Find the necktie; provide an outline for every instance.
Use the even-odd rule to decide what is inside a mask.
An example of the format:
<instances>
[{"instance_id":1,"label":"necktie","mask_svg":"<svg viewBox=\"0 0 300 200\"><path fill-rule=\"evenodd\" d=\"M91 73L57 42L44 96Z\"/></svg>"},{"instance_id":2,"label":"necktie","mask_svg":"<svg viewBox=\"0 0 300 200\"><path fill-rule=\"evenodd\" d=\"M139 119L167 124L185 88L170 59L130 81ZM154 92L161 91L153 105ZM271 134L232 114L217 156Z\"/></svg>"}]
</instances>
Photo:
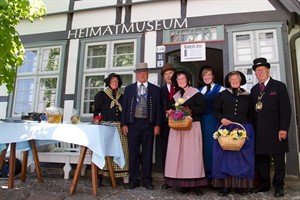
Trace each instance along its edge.
<instances>
[{"instance_id":1,"label":"necktie","mask_svg":"<svg viewBox=\"0 0 300 200\"><path fill-rule=\"evenodd\" d=\"M139 91L140 95L144 95L145 93L145 87L142 83L139 88Z\"/></svg>"},{"instance_id":2,"label":"necktie","mask_svg":"<svg viewBox=\"0 0 300 200\"><path fill-rule=\"evenodd\" d=\"M172 99L172 98L176 92L174 86L172 85L170 85L169 99L170 102Z\"/></svg>"},{"instance_id":3,"label":"necktie","mask_svg":"<svg viewBox=\"0 0 300 200\"><path fill-rule=\"evenodd\" d=\"M264 83L260 83L259 85L260 91L260 93L264 93L263 92L265 88L265 87Z\"/></svg>"}]
</instances>

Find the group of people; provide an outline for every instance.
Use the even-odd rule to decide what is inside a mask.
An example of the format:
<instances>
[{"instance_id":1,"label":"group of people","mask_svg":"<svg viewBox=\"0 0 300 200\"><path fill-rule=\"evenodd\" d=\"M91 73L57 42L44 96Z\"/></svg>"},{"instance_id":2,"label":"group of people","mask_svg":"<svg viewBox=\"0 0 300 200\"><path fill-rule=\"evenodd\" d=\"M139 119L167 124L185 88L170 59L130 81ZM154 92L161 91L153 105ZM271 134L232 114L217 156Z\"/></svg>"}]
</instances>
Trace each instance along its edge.
<instances>
[{"instance_id":1,"label":"group of people","mask_svg":"<svg viewBox=\"0 0 300 200\"><path fill-rule=\"evenodd\" d=\"M270 77L270 65L265 58L258 58L253 61L252 68L258 80L257 84L253 86L250 92L240 87L247 83L245 75L238 71L229 72L226 76L224 82L224 87L214 82L214 69L210 66L203 66L200 71L200 77L205 85L199 89L192 86L190 76L184 71L177 71L172 64L166 63L160 72L166 84L160 88L149 82L148 77L149 73L147 63L138 63L135 70L137 81L125 87L124 95L119 92L122 82L120 76L114 73L110 74L104 81L107 87L104 91L99 92L95 97L95 106L94 117L101 113L103 121L112 121L117 122L126 163L123 169L114 164L116 177L129 177L128 189L133 189L141 185L147 189L153 190L152 177L152 163L154 136L160 135L164 181L162 189L174 187L181 193L186 193L191 189L199 196L203 195L200 187L220 188L218 196L227 196L233 188L240 195L248 194L250 188L255 193L269 191L271 186L270 173L270 162L274 163L274 173L272 183L275 191L274 196L279 197L284 196L285 154L288 150L288 131L291 115L291 108L288 93L285 84ZM241 128L237 126L241 126L246 130L247 138L242 148L238 151L223 150L217 140L213 139L213 134L220 127L230 130ZM183 99L183 106L190 108L192 115L192 128L188 130L178 130L169 127L166 111L173 109L175 104L179 99ZM259 183L255 185L256 176L259 176ZM106 173L106 168L102 171Z\"/></svg>"}]
</instances>

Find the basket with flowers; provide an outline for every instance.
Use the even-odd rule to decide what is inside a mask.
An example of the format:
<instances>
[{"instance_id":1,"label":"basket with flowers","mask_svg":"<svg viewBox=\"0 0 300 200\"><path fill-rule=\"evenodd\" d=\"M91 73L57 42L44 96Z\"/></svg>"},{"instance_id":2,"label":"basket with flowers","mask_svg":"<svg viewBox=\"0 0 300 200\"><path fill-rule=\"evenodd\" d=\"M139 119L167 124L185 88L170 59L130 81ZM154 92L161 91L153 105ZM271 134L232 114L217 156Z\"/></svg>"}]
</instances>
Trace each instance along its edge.
<instances>
[{"instance_id":1,"label":"basket with flowers","mask_svg":"<svg viewBox=\"0 0 300 200\"><path fill-rule=\"evenodd\" d=\"M169 127L178 130L190 130L192 126L192 122L193 120L191 117L192 114L190 109L186 106L182 106L183 102L184 104L184 100L183 98L179 98L177 102L175 104L175 110L168 110L166 113L166 115L168 119L168 123Z\"/></svg>"},{"instance_id":2,"label":"basket with flowers","mask_svg":"<svg viewBox=\"0 0 300 200\"><path fill-rule=\"evenodd\" d=\"M220 129L224 126L222 125L220 126L217 131L213 134L213 138L216 139L218 139L218 141L220 145L223 150L234 151L239 151L242 147L244 145L245 141L247 138L247 134L245 129L241 124L234 122L232 123L241 127L241 129L237 128L233 129L234 130Z\"/></svg>"}]
</instances>

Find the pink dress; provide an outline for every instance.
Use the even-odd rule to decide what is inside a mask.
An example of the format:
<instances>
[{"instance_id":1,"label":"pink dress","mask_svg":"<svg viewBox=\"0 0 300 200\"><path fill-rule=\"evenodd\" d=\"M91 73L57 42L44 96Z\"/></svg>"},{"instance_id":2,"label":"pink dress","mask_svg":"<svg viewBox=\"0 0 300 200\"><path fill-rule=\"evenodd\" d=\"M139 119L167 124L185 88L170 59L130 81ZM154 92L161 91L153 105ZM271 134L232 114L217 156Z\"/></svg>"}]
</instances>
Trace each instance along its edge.
<instances>
[{"instance_id":1,"label":"pink dress","mask_svg":"<svg viewBox=\"0 0 300 200\"><path fill-rule=\"evenodd\" d=\"M200 186L207 185L207 180L205 177L205 173L203 157L203 150L202 135L200 121L193 121L192 128L191 130L187 131L176 130L171 128L169 135L167 151L165 169L165 175L167 182L170 186L185 187L195 187ZM190 99L199 91L195 88L189 88L184 94L181 98L184 98L187 104L195 101ZM179 92L173 97L176 102L181 96ZM192 100L189 102L187 101Z\"/></svg>"}]
</instances>

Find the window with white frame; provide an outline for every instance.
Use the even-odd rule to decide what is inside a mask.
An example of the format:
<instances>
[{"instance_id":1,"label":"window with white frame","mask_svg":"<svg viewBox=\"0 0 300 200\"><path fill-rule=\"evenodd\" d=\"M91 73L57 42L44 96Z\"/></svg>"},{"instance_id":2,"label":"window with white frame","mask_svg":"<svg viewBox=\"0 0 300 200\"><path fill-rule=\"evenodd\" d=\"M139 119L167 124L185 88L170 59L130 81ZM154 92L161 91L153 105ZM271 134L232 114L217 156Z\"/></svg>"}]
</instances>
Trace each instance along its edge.
<instances>
[{"instance_id":1,"label":"window with white frame","mask_svg":"<svg viewBox=\"0 0 300 200\"><path fill-rule=\"evenodd\" d=\"M12 116L18 116L23 113L34 112L40 112L45 111L45 108L57 104L57 94L58 90L59 74L61 67L61 58L62 46L51 46L49 47L29 48L25 50L25 55L24 64L18 68L16 80L16 85L14 93L13 109Z\"/></svg>"},{"instance_id":2,"label":"window with white frame","mask_svg":"<svg viewBox=\"0 0 300 200\"><path fill-rule=\"evenodd\" d=\"M90 43L86 43L85 47L83 77L81 107L81 116L90 116L91 113L93 113L94 105L94 98L96 94L100 91L104 90L105 86L104 80L109 74L113 72L117 74L121 77L123 83L121 89L122 92L125 86L130 84L134 81L133 73L136 56L136 40L126 40L110 41Z\"/></svg>"},{"instance_id":3,"label":"window with white frame","mask_svg":"<svg viewBox=\"0 0 300 200\"><path fill-rule=\"evenodd\" d=\"M252 70L253 60L259 57L265 57L272 66L271 68L270 75L274 78L280 80L279 70L279 66L278 45L277 40L276 29L269 29L267 30L257 30L253 31L233 32L233 41L234 61L233 66L234 64L234 70L238 70L244 73L247 79L247 85L243 87L245 87L248 91L257 81L256 77Z\"/></svg>"}]
</instances>

